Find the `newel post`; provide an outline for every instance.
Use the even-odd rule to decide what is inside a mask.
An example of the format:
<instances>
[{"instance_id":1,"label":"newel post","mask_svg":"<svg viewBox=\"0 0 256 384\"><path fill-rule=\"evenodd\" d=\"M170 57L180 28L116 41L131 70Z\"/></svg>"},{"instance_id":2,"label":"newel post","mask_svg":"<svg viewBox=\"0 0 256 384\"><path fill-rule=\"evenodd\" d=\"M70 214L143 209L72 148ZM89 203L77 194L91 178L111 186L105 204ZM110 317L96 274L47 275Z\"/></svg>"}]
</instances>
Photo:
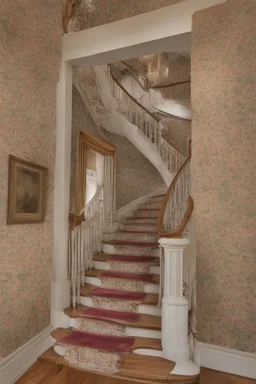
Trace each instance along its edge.
<instances>
[{"instance_id":1,"label":"newel post","mask_svg":"<svg viewBox=\"0 0 256 384\"><path fill-rule=\"evenodd\" d=\"M162 339L163 357L169 360L175 361L177 363L184 363L189 361L188 328L188 300L183 295L183 254L184 250L190 243L188 239L182 238L162 238L158 241L164 252L164 290L162 302Z\"/></svg>"}]
</instances>

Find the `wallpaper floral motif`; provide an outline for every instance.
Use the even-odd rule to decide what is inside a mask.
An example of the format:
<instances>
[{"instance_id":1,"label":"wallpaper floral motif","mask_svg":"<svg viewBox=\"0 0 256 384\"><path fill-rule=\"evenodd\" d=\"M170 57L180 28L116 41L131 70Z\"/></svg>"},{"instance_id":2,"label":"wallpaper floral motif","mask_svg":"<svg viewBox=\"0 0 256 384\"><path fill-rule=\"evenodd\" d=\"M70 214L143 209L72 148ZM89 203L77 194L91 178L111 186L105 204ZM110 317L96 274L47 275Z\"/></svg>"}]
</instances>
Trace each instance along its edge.
<instances>
[{"instance_id":1,"label":"wallpaper floral motif","mask_svg":"<svg viewBox=\"0 0 256 384\"><path fill-rule=\"evenodd\" d=\"M192 70L192 108L193 112L192 135L192 146L193 196L195 203L195 210L197 229L197 337L201 341L249 352L256 353L256 235L256 153L255 149L256 137L256 110L255 106L256 94L256 0L230 0L221 5L199 12L194 16L193 25Z\"/></svg>"},{"instance_id":2,"label":"wallpaper floral motif","mask_svg":"<svg viewBox=\"0 0 256 384\"><path fill-rule=\"evenodd\" d=\"M0 4L0 34L1 38L0 51L0 81L1 85L0 104L0 255L0 305L1 309L0 322L0 356L5 357L40 332L50 324L50 288L53 248L53 201L55 149L55 129L56 83L58 79L61 48L61 21L63 5L62 0L53 1L47 0L34 1L30 0L25 1L19 0L15 2L4 0ZM48 167L49 172L45 222L40 224L7 226L8 166L8 154Z\"/></svg>"}]
</instances>

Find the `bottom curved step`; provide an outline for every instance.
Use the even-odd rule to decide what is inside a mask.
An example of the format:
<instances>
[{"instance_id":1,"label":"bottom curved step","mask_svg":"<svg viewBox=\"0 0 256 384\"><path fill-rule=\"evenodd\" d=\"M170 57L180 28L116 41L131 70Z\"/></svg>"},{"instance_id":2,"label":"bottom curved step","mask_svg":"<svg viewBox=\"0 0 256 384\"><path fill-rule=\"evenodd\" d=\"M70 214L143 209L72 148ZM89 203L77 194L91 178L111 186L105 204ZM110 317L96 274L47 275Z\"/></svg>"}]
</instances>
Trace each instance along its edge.
<instances>
[{"instance_id":1,"label":"bottom curved step","mask_svg":"<svg viewBox=\"0 0 256 384\"><path fill-rule=\"evenodd\" d=\"M199 375L188 376L174 375L171 373L175 367L175 363L159 357L146 356L133 354L128 354L122 358L120 373L112 375L96 372L69 364L66 360L55 352L53 348L51 348L38 358L39 361L52 362L59 366L67 366L78 370L84 372L85 378L87 373L95 374L95 382L100 382L104 380L104 377L107 378L117 379L112 383L118 384L118 378L122 384L124 379L125 380L135 383L154 384L162 384L166 383L179 384L193 384L197 383Z\"/></svg>"}]
</instances>

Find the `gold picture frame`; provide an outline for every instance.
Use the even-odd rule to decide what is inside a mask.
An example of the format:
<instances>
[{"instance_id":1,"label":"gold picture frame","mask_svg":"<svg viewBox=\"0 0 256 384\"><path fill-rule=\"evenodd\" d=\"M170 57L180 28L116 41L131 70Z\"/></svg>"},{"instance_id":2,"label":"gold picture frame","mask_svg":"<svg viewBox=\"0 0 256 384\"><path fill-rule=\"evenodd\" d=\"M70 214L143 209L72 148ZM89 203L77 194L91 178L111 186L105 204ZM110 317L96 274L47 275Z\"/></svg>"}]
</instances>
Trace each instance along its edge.
<instances>
[{"instance_id":1,"label":"gold picture frame","mask_svg":"<svg viewBox=\"0 0 256 384\"><path fill-rule=\"evenodd\" d=\"M8 197L8 207L7 224L18 224L39 223L44 221L46 200L47 181L48 169L36 164L28 162L11 155L9 155L9 174Z\"/></svg>"}]
</instances>

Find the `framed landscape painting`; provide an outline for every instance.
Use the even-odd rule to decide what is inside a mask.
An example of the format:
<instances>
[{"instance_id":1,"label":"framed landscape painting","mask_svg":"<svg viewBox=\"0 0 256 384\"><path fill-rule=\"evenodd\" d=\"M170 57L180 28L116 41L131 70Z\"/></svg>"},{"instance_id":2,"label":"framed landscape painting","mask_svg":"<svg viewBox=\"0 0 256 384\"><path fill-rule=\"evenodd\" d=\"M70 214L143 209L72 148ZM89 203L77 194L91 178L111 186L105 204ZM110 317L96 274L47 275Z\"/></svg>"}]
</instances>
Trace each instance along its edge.
<instances>
[{"instance_id":1,"label":"framed landscape painting","mask_svg":"<svg viewBox=\"0 0 256 384\"><path fill-rule=\"evenodd\" d=\"M11 155L9 157L9 179L8 202L8 211L7 224L14 224L37 223L44 221L46 199L47 177L48 172L46 168L17 158Z\"/></svg>"}]
</instances>

